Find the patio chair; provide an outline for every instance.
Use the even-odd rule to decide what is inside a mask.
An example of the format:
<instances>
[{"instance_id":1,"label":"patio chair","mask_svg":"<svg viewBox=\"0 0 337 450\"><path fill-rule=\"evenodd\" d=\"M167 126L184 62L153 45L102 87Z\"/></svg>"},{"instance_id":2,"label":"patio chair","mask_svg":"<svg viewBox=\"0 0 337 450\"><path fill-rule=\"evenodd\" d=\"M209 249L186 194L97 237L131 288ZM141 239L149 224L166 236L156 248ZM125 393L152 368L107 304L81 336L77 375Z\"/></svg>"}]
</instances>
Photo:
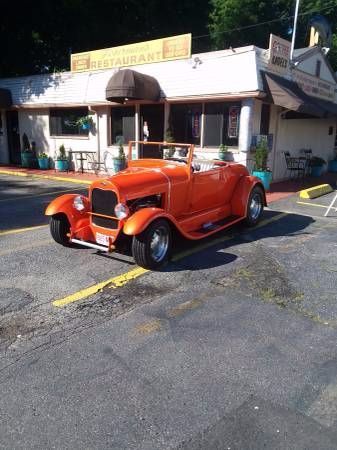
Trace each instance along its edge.
<instances>
[{"instance_id":1,"label":"patio chair","mask_svg":"<svg viewBox=\"0 0 337 450\"><path fill-rule=\"evenodd\" d=\"M284 153L287 172L288 170L290 174L290 178L292 178L292 174L296 174L298 178L301 174L301 176L304 177L306 168L306 164L307 162L305 157L293 157L291 156L289 151L286 151L282 153Z\"/></svg>"}]
</instances>

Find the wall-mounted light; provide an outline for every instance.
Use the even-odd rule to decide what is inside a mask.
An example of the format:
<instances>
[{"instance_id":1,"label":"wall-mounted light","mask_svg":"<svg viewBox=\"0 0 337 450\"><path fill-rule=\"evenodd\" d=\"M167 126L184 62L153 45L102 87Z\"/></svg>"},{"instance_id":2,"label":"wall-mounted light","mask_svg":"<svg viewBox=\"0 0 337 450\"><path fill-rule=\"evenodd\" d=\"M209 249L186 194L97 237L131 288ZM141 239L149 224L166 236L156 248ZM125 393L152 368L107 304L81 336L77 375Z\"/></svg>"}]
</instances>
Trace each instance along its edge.
<instances>
[{"instance_id":1,"label":"wall-mounted light","mask_svg":"<svg viewBox=\"0 0 337 450\"><path fill-rule=\"evenodd\" d=\"M196 69L198 65L202 64L202 62L199 57L194 57L194 63L192 67L194 69Z\"/></svg>"}]
</instances>

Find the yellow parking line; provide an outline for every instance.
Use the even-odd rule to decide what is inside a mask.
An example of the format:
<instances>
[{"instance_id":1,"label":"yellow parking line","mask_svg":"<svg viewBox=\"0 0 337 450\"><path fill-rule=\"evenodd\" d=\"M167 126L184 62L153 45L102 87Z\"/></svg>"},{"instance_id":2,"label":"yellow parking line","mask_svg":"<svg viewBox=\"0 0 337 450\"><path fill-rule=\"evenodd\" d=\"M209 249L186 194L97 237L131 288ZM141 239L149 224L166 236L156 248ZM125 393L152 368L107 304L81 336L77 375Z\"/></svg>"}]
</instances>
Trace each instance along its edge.
<instances>
[{"instance_id":1,"label":"yellow parking line","mask_svg":"<svg viewBox=\"0 0 337 450\"><path fill-rule=\"evenodd\" d=\"M81 290L70 295L52 302L53 306L59 307L63 307L71 303L73 303L86 298L97 293L105 287L109 285L110 288L114 288L122 287L130 281L143 275L149 272L148 270L137 266L135 269L118 276ZM177 254L171 261L177 261L183 258L199 251L215 245L219 243L233 239L234 235L230 235L219 238L203 245L200 245L184 252ZM261 222L256 226L251 228L251 230L259 228L282 218L288 214L285 213L281 213Z\"/></svg>"},{"instance_id":2,"label":"yellow parking line","mask_svg":"<svg viewBox=\"0 0 337 450\"><path fill-rule=\"evenodd\" d=\"M63 193L76 191L77 190L81 190L85 189L84 187L82 188L74 188L65 190L50 192L43 193L39 194L15 197L3 199L0 199L0 202L7 202L17 200L24 200L28 198L34 198L44 196L50 196L50 195Z\"/></svg>"},{"instance_id":3,"label":"yellow parking line","mask_svg":"<svg viewBox=\"0 0 337 450\"><path fill-rule=\"evenodd\" d=\"M97 284L79 291L75 293L58 300L53 301L52 304L57 307L62 307L66 305L83 299L95 294L105 287L109 285L110 288L117 288L125 285L129 281L134 279L150 271L140 267L136 267L136 268L128 272L118 276Z\"/></svg>"},{"instance_id":4,"label":"yellow parking line","mask_svg":"<svg viewBox=\"0 0 337 450\"><path fill-rule=\"evenodd\" d=\"M26 172L20 172L0 169L0 174L7 175L32 178L43 179L62 181L66 181L72 183L82 184L86 184L90 185L94 180L91 181L87 180L72 178L62 177L58 176L48 175L30 174Z\"/></svg>"},{"instance_id":5,"label":"yellow parking line","mask_svg":"<svg viewBox=\"0 0 337 450\"><path fill-rule=\"evenodd\" d=\"M48 227L48 225L38 225L40 226L35 226L23 228L15 229L0 231L0 236L14 234L26 232L33 231L43 228Z\"/></svg>"}]
</instances>

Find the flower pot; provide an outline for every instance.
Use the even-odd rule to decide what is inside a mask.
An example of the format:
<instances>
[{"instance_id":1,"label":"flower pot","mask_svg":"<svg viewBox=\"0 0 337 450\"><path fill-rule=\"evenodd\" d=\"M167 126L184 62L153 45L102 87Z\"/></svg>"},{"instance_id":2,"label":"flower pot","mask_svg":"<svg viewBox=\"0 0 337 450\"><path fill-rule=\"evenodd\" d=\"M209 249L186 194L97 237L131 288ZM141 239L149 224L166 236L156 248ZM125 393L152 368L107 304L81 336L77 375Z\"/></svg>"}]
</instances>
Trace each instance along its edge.
<instances>
[{"instance_id":1,"label":"flower pot","mask_svg":"<svg viewBox=\"0 0 337 450\"><path fill-rule=\"evenodd\" d=\"M38 164L40 169L45 170L49 169L49 158L38 158Z\"/></svg>"},{"instance_id":2,"label":"flower pot","mask_svg":"<svg viewBox=\"0 0 337 450\"><path fill-rule=\"evenodd\" d=\"M35 156L33 153L29 152L22 152L21 155L21 166L25 168L33 168L35 165Z\"/></svg>"},{"instance_id":3,"label":"flower pot","mask_svg":"<svg viewBox=\"0 0 337 450\"><path fill-rule=\"evenodd\" d=\"M68 160L56 160L55 163L55 169L58 171L68 171Z\"/></svg>"},{"instance_id":4,"label":"flower pot","mask_svg":"<svg viewBox=\"0 0 337 450\"><path fill-rule=\"evenodd\" d=\"M329 172L337 172L337 160L333 160L329 162L328 168Z\"/></svg>"},{"instance_id":5,"label":"flower pot","mask_svg":"<svg viewBox=\"0 0 337 450\"><path fill-rule=\"evenodd\" d=\"M311 175L314 177L320 177L323 173L323 167L325 166L315 166L311 167Z\"/></svg>"},{"instance_id":6,"label":"flower pot","mask_svg":"<svg viewBox=\"0 0 337 450\"><path fill-rule=\"evenodd\" d=\"M218 154L220 160L223 161L231 162L234 161L233 153L229 151L225 152L219 152L219 156Z\"/></svg>"},{"instance_id":7,"label":"flower pot","mask_svg":"<svg viewBox=\"0 0 337 450\"><path fill-rule=\"evenodd\" d=\"M272 179L272 172L262 171L254 171L253 170L252 175L257 177L261 179L262 182L265 189L265 190L269 190L270 188L270 183Z\"/></svg>"},{"instance_id":8,"label":"flower pot","mask_svg":"<svg viewBox=\"0 0 337 450\"><path fill-rule=\"evenodd\" d=\"M126 161L124 159L120 159L114 158L113 160L113 164L115 173L116 173L124 169L125 169L126 165Z\"/></svg>"}]
</instances>

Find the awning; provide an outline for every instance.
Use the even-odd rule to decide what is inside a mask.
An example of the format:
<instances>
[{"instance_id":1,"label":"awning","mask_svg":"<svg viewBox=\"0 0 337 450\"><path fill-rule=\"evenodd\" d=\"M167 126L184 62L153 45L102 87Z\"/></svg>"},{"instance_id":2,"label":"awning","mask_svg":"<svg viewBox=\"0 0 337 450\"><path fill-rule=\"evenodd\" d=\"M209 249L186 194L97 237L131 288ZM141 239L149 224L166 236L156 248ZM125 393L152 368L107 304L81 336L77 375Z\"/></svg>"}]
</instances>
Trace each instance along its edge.
<instances>
[{"instance_id":1,"label":"awning","mask_svg":"<svg viewBox=\"0 0 337 450\"><path fill-rule=\"evenodd\" d=\"M112 76L107 85L106 90L106 99L114 102L123 103L126 99L133 100L141 100L158 101L160 97L160 87L158 81L154 78L148 75L145 75L130 69L124 69L126 70L121 70Z\"/></svg>"},{"instance_id":2,"label":"awning","mask_svg":"<svg viewBox=\"0 0 337 450\"><path fill-rule=\"evenodd\" d=\"M11 105L12 107L12 101L11 92L7 89L0 88L0 108L9 108Z\"/></svg>"},{"instance_id":3,"label":"awning","mask_svg":"<svg viewBox=\"0 0 337 450\"><path fill-rule=\"evenodd\" d=\"M337 111L332 114L332 107L330 111L323 103L328 103L334 105L330 102L322 101L309 96L302 90L299 87L296 83L276 75L262 71L262 75L265 85L265 89L269 95L270 99L274 104L293 111L318 117L327 117L332 115L336 115Z\"/></svg>"}]
</instances>

